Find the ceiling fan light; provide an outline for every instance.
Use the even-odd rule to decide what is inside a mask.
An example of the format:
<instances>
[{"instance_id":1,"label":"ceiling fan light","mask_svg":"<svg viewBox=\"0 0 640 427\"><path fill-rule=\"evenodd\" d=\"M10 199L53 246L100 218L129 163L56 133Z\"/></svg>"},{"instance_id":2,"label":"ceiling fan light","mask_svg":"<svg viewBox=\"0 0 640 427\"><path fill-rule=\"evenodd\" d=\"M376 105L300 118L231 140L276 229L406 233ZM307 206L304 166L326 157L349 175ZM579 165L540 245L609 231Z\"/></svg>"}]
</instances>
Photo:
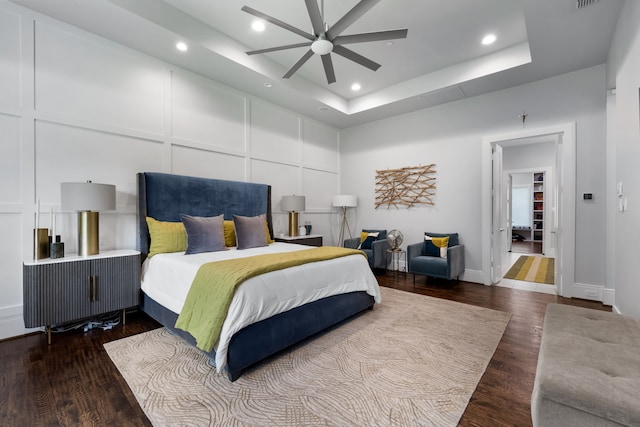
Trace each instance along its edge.
<instances>
[{"instance_id":1,"label":"ceiling fan light","mask_svg":"<svg viewBox=\"0 0 640 427\"><path fill-rule=\"evenodd\" d=\"M325 39L318 39L312 43L311 48L314 53L320 55L324 55L328 54L332 51L333 47L333 44L329 41Z\"/></svg>"}]
</instances>

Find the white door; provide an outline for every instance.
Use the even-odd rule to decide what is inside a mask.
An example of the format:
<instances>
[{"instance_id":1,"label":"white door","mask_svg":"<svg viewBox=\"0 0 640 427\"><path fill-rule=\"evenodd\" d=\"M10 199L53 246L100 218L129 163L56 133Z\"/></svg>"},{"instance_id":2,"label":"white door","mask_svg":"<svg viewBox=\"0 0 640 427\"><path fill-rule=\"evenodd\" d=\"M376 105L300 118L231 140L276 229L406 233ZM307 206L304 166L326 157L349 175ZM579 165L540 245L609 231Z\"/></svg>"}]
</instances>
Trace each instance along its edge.
<instances>
[{"instance_id":1,"label":"white door","mask_svg":"<svg viewBox=\"0 0 640 427\"><path fill-rule=\"evenodd\" d=\"M563 296L563 273L562 269L563 263L563 242L562 215L564 194L563 185L564 181L563 166L563 135L558 135L556 142L556 163L555 178L556 182L552 205L553 211L551 217L551 221L547 221L551 229L551 239L549 245L553 250L555 261L554 283L558 294Z\"/></svg>"},{"instance_id":2,"label":"white door","mask_svg":"<svg viewBox=\"0 0 640 427\"><path fill-rule=\"evenodd\" d=\"M492 245L491 256L491 283L498 283L502 277L502 247L503 235L505 231L503 221L504 216L502 213L503 206L502 179L502 146L494 144L492 148L492 232L491 241Z\"/></svg>"},{"instance_id":3,"label":"white door","mask_svg":"<svg viewBox=\"0 0 640 427\"><path fill-rule=\"evenodd\" d=\"M513 178L511 174L507 174L505 181L505 191L506 207L505 212L506 218L505 223L506 231L505 244L503 248L505 251L510 252L512 249L512 198L513 183L512 185Z\"/></svg>"}]
</instances>

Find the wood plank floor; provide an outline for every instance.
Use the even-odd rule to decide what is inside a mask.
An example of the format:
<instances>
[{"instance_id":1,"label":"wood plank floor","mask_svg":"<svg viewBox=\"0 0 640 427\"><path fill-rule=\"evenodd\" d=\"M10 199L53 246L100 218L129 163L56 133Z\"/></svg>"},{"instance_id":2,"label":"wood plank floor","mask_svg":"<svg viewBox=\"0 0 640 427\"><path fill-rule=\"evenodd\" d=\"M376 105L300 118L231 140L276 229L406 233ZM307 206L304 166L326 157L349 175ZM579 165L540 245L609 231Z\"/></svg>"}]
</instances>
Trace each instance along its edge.
<instances>
[{"instance_id":1,"label":"wood plank floor","mask_svg":"<svg viewBox=\"0 0 640 427\"><path fill-rule=\"evenodd\" d=\"M47 346L45 334L30 335L0 342L0 426L150 426L149 422L130 391L103 348L103 343L153 329L160 326L141 312L127 315L127 324L108 331L96 330L85 332L79 330L53 335L52 344ZM381 285L407 291L513 313L512 317L501 341L460 422L461 426L531 426L530 402L546 305L554 302L610 310L599 303L558 297L551 295L461 282L451 283L418 277L414 288L412 275L390 273L377 277Z\"/></svg>"}]
</instances>

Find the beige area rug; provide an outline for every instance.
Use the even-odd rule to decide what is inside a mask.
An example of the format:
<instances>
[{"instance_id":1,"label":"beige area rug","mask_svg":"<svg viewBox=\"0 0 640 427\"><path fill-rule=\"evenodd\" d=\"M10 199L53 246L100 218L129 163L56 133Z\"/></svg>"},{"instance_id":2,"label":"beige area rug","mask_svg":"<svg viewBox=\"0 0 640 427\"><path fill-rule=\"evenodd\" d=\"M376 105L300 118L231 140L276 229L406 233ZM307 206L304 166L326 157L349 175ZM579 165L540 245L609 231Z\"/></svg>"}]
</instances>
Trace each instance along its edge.
<instances>
[{"instance_id":1,"label":"beige area rug","mask_svg":"<svg viewBox=\"0 0 640 427\"><path fill-rule=\"evenodd\" d=\"M538 256L529 256L521 255L518 259L504 276L504 278L554 285L555 259L553 258Z\"/></svg>"},{"instance_id":2,"label":"beige area rug","mask_svg":"<svg viewBox=\"0 0 640 427\"><path fill-rule=\"evenodd\" d=\"M349 322L263 363L234 382L229 382L225 374L217 374L204 355L163 328L105 344L107 352L126 380L144 411L155 426L201 425L266 426L319 426L323 425L354 426L390 425L401 426L455 426L461 417L505 330L511 314L382 287L383 302Z\"/></svg>"}]
</instances>

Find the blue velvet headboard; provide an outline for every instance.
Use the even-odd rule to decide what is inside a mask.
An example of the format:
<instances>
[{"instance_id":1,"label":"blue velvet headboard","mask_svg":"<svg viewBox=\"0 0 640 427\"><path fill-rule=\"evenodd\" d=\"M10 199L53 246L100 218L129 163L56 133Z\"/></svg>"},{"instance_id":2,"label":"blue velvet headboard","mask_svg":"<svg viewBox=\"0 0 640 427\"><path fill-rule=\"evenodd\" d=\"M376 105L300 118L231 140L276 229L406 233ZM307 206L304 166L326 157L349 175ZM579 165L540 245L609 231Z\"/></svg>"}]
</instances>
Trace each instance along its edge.
<instances>
[{"instance_id":1,"label":"blue velvet headboard","mask_svg":"<svg viewBox=\"0 0 640 427\"><path fill-rule=\"evenodd\" d=\"M196 216L215 216L223 214L225 219L232 220L232 215L253 216L261 214L266 214L269 230L273 237L271 202L271 186L264 184L260 184L185 176L161 173L143 172L137 174L138 197L137 214L138 234L137 249L141 251L144 260L148 253L150 241L146 219L147 215L159 221L170 221L177 222L181 221L180 214L186 214Z\"/></svg>"}]
</instances>

